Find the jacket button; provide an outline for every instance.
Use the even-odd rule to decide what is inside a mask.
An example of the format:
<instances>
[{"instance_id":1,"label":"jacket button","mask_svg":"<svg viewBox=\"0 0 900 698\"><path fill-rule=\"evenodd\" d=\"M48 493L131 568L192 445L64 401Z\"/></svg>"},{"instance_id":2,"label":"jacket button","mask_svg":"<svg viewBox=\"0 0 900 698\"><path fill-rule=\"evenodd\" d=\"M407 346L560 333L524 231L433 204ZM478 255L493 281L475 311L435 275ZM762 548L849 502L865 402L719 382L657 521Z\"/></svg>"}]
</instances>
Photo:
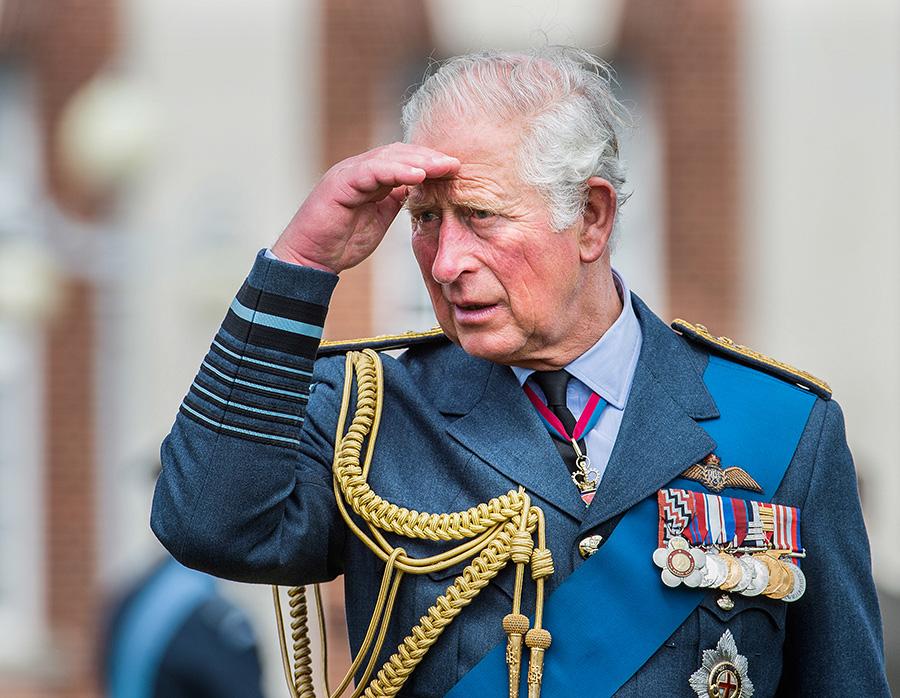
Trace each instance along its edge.
<instances>
[{"instance_id":1,"label":"jacket button","mask_svg":"<svg viewBox=\"0 0 900 698\"><path fill-rule=\"evenodd\" d=\"M587 559L597 551L604 541L603 536L599 535L592 535L582 539L579 543L579 551L583 559Z\"/></svg>"}]
</instances>

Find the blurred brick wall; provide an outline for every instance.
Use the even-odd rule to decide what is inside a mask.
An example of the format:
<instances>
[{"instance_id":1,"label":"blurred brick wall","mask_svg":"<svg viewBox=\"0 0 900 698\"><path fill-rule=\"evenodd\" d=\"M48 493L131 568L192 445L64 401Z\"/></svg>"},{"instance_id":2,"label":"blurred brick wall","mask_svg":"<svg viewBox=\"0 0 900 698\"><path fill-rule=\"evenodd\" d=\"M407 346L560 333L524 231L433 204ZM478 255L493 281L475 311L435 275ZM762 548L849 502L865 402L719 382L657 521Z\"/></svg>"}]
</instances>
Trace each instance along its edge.
<instances>
[{"instance_id":1,"label":"blurred brick wall","mask_svg":"<svg viewBox=\"0 0 900 698\"><path fill-rule=\"evenodd\" d=\"M620 56L651 75L662 110L664 213L667 264L666 281L670 307L656 309L665 317L679 317L707 325L714 333L739 338L739 275L738 146L737 3L714 0L684 0L662 4L653 0L628 0L625 7Z\"/></svg>"},{"instance_id":2,"label":"blurred brick wall","mask_svg":"<svg viewBox=\"0 0 900 698\"><path fill-rule=\"evenodd\" d=\"M363 152L378 144L374 142L378 112L376 97L379 90L396 88L384 86L398 69L402 71L406 62L418 62L431 53L429 28L423 0L330 0L321 2L323 45L321 91L322 148L320 165L321 173L341 160ZM324 333L327 339L362 337L373 334L372 264L367 260L355 268L344 272L331 302ZM336 686L349 668L350 656L344 612L343 582L340 578L324 587L329 653L329 678L332 688Z\"/></svg>"},{"instance_id":3,"label":"blurred brick wall","mask_svg":"<svg viewBox=\"0 0 900 698\"><path fill-rule=\"evenodd\" d=\"M64 303L46 329L45 505L48 516L45 526L47 624L52 634L52 662L33 676L24 676L13 686L0 676L0 695L10 698L49 696L87 698L100 695L96 673L96 642L100 614L97 578L95 399L95 290L89 280L72 276L64 280ZM99 217L104 201L64 170L57 136L58 123L68 100L102 68L116 47L116 0L5 0L0 21L0 52L20 62L34 79L38 97L45 184L48 195L65 214L86 222Z\"/></svg>"},{"instance_id":4,"label":"blurred brick wall","mask_svg":"<svg viewBox=\"0 0 900 698\"><path fill-rule=\"evenodd\" d=\"M410 62L419 62L431 53L430 33L423 0L329 0L321 4L323 19L323 52L321 83L322 99L322 136L321 171L346 158L363 152L375 146L376 94L384 90L389 78ZM341 281L333 298L324 336L330 339L369 336L372 332L372 265L367 261L341 275Z\"/></svg>"}]
</instances>

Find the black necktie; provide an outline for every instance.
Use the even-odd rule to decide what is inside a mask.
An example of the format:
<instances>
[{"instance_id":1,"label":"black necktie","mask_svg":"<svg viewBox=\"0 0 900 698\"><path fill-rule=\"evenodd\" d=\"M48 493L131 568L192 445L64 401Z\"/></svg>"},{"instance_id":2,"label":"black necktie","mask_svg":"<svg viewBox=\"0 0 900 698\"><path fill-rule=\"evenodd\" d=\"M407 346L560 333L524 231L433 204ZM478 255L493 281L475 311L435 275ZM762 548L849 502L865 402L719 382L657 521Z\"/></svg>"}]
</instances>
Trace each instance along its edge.
<instances>
[{"instance_id":1,"label":"black necktie","mask_svg":"<svg viewBox=\"0 0 900 698\"><path fill-rule=\"evenodd\" d=\"M576 425L576 419L567 406L566 395L567 386L570 375L564 370L554 371L535 371L531 377L544 393L548 408L560 421L568 434L572 435ZM577 463L577 456L574 448L570 440L564 440L553 434L554 443L569 470L573 475L580 472ZM583 437L577 441L582 454L587 453Z\"/></svg>"}]
</instances>

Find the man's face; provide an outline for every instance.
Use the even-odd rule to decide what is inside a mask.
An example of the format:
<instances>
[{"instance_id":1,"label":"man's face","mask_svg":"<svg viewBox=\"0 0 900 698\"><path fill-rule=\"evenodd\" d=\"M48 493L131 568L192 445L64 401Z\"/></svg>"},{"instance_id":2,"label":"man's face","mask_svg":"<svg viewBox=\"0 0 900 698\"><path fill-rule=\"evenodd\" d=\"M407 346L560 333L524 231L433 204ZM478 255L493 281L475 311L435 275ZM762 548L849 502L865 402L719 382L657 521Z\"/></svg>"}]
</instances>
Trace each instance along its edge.
<instances>
[{"instance_id":1,"label":"man's face","mask_svg":"<svg viewBox=\"0 0 900 698\"><path fill-rule=\"evenodd\" d=\"M589 269L580 256L581 221L565 231L553 231L544 199L535 190L521 183L513 168L518 144L515 125L502 127L486 122L445 129L442 136L428 137L418 134L411 141L460 159L461 167L457 176L444 180L428 180L409 189L408 207L412 217L412 245L438 320L445 333L471 355L505 364L537 368L573 359L594 342L586 337L591 333L585 279Z\"/></svg>"}]
</instances>

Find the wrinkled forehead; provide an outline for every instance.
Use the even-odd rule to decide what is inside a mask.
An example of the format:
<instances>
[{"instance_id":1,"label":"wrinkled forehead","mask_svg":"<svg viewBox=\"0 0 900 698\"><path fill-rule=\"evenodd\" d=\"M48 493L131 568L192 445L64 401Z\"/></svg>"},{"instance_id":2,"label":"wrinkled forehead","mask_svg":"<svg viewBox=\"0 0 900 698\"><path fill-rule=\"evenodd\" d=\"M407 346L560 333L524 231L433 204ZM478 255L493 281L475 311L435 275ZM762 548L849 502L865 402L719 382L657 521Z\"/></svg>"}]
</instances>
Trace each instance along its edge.
<instances>
[{"instance_id":1,"label":"wrinkled forehead","mask_svg":"<svg viewBox=\"0 0 900 698\"><path fill-rule=\"evenodd\" d=\"M420 184L408 188L406 206L411 213L422 210L435 207L470 208L496 208L503 203L505 188L498 186L487 186L483 183L463 175L445 179L430 179Z\"/></svg>"},{"instance_id":2,"label":"wrinkled forehead","mask_svg":"<svg viewBox=\"0 0 900 698\"><path fill-rule=\"evenodd\" d=\"M457 158L461 164L458 172L451 177L425 180L422 184L408 187L408 205L440 204L476 207L498 207L506 199L527 188L521 177L517 154L521 135L516 125L485 118L473 120L447 119L438 132L417 131L409 141Z\"/></svg>"}]
</instances>

